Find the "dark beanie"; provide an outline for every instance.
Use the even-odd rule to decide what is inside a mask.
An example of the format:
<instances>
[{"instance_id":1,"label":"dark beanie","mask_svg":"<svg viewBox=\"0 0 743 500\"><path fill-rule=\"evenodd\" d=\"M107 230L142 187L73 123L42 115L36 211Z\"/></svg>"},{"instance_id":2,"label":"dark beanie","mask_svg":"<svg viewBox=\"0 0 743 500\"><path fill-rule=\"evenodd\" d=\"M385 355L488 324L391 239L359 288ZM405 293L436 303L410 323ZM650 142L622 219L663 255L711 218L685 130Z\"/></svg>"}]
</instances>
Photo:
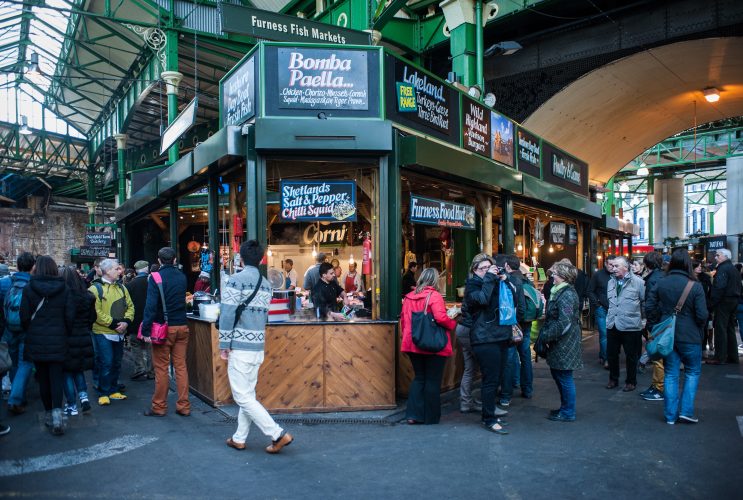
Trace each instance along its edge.
<instances>
[{"instance_id":1,"label":"dark beanie","mask_svg":"<svg viewBox=\"0 0 743 500\"><path fill-rule=\"evenodd\" d=\"M242 243L240 250L240 255L244 264L249 266L258 267L264 256L264 249L257 240L249 240Z\"/></svg>"}]
</instances>

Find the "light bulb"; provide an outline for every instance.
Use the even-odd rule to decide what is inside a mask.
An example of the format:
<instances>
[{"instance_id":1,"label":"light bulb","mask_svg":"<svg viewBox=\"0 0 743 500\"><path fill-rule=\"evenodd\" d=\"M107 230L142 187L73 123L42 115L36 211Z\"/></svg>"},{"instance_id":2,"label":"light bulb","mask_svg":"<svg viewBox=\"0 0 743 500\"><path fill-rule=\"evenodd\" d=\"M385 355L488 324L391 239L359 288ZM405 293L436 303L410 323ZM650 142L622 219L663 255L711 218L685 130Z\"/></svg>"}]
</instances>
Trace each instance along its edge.
<instances>
[{"instance_id":1,"label":"light bulb","mask_svg":"<svg viewBox=\"0 0 743 500\"><path fill-rule=\"evenodd\" d=\"M523 250L523 247L521 243L519 243L517 247L517 251L519 251L519 252Z\"/></svg>"},{"instance_id":2,"label":"light bulb","mask_svg":"<svg viewBox=\"0 0 743 500\"><path fill-rule=\"evenodd\" d=\"M348 260L349 264L353 264L354 262L354 260L353 255L351 255Z\"/></svg>"},{"instance_id":3,"label":"light bulb","mask_svg":"<svg viewBox=\"0 0 743 500\"><path fill-rule=\"evenodd\" d=\"M533 253L537 254L538 252L539 254L539 248L535 246L533 249Z\"/></svg>"},{"instance_id":4,"label":"light bulb","mask_svg":"<svg viewBox=\"0 0 743 500\"><path fill-rule=\"evenodd\" d=\"M553 246L550 246L548 249L549 253L554 253L554 249Z\"/></svg>"},{"instance_id":5,"label":"light bulb","mask_svg":"<svg viewBox=\"0 0 743 500\"><path fill-rule=\"evenodd\" d=\"M315 246L313 244L313 248L312 253L313 258L316 257L317 257L317 251Z\"/></svg>"},{"instance_id":6,"label":"light bulb","mask_svg":"<svg viewBox=\"0 0 743 500\"><path fill-rule=\"evenodd\" d=\"M273 253L271 249L269 248L267 251L267 255L268 257L272 257Z\"/></svg>"}]
</instances>

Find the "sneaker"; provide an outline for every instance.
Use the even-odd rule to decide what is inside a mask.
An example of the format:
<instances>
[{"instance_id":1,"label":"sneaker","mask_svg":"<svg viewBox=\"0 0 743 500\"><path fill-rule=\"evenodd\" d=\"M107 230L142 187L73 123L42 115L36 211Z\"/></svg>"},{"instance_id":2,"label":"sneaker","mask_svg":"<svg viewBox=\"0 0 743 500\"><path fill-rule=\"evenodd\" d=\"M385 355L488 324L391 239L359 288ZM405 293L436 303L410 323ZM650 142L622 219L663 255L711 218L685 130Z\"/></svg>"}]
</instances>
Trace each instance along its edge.
<instances>
[{"instance_id":1,"label":"sneaker","mask_svg":"<svg viewBox=\"0 0 743 500\"><path fill-rule=\"evenodd\" d=\"M10 431L10 425L0 424L0 436L8 434Z\"/></svg>"},{"instance_id":2,"label":"sneaker","mask_svg":"<svg viewBox=\"0 0 743 500\"><path fill-rule=\"evenodd\" d=\"M127 399L127 396L119 392L115 392L115 393L109 395L108 399L109 398L112 400L123 400Z\"/></svg>"},{"instance_id":3,"label":"sneaker","mask_svg":"<svg viewBox=\"0 0 743 500\"><path fill-rule=\"evenodd\" d=\"M654 386L651 385L649 388L639 393L640 397L644 397L653 393L655 390Z\"/></svg>"},{"instance_id":4,"label":"sneaker","mask_svg":"<svg viewBox=\"0 0 743 500\"><path fill-rule=\"evenodd\" d=\"M664 397L663 393L655 389L651 390L653 391L647 394L643 395L642 398L647 401L664 401Z\"/></svg>"},{"instance_id":5,"label":"sneaker","mask_svg":"<svg viewBox=\"0 0 743 500\"><path fill-rule=\"evenodd\" d=\"M677 423L674 421L667 421L666 423L669 425L674 425Z\"/></svg>"},{"instance_id":6,"label":"sneaker","mask_svg":"<svg viewBox=\"0 0 743 500\"><path fill-rule=\"evenodd\" d=\"M83 413L89 412L91 409L91 405L87 397L83 398L81 398L81 409Z\"/></svg>"},{"instance_id":7,"label":"sneaker","mask_svg":"<svg viewBox=\"0 0 743 500\"><path fill-rule=\"evenodd\" d=\"M496 406L494 413L494 416L499 417L505 416L508 415L508 411L506 410L501 409Z\"/></svg>"},{"instance_id":8,"label":"sneaker","mask_svg":"<svg viewBox=\"0 0 743 500\"><path fill-rule=\"evenodd\" d=\"M498 404L503 407L507 409L510 405L510 399L501 399Z\"/></svg>"},{"instance_id":9,"label":"sneaker","mask_svg":"<svg viewBox=\"0 0 743 500\"><path fill-rule=\"evenodd\" d=\"M107 396L100 396L98 400L98 404L102 406L105 405L110 405L110 398Z\"/></svg>"},{"instance_id":10,"label":"sneaker","mask_svg":"<svg viewBox=\"0 0 743 500\"><path fill-rule=\"evenodd\" d=\"M65 414L69 416L76 416L78 415L78 411L76 405L66 405L64 411Z\"/></svg>"},{"instance_id":11,"label":"sneaker","mask_svg":"<svg viewBox=\"0 0 743 500\"><path fill-rule=\"evenodd\" d=\"M691 416L680 415L679 417L679 421L684 423L688 423L695 424L699 422L699 419L695 417Z\"/></svg>"}]
</instances>

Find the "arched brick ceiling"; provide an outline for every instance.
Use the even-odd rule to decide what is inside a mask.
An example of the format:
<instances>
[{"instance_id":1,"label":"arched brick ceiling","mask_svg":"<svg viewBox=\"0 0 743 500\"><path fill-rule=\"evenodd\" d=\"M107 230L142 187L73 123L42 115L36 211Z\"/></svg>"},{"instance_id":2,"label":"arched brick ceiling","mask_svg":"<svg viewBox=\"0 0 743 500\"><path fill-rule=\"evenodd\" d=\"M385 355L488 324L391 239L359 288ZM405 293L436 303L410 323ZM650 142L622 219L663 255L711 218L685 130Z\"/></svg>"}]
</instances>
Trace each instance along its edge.
<instances>
[{"instance_id":1,"label":"arched brick ceiling","mask_svg":"<svg viewBox=\"0 0 743 500\"><path fill-rule=\"evenodd\" d=\"M671 136L695 125L695 100L697 124L743 115L743 37L730 37L679 42L641 52L606 65L587 74L562 90L537 109L524 123L527 128L589 163L591 180L603 183L645 150ZM701 90L707 87L719 88L721 99L716 103L707 103Z\"/></svg>"}]
</instances>

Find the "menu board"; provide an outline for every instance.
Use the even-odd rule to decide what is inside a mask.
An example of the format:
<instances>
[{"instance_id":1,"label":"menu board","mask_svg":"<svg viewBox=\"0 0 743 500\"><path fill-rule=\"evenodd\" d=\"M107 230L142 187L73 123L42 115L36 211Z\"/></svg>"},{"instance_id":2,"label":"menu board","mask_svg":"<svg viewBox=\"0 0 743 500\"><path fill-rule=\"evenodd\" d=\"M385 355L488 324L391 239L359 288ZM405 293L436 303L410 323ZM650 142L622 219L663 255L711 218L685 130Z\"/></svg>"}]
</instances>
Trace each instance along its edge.
<instances>
[{"instance_id":1,"label":"menu board","mask_svg":"<svg viewBox=\"0 0 743 500\"><path fill-rule=\"evenodd\" d=\"M518 170L529 175L539 178L541 177L541 141L539 137L519 127L517 128L516 159L516 165Z\"/></svg>"},{"instance_id":2,"label":"menu board","mask_svg":"<svg viewBox=\"0 0 743 500\"><path fill-rule=\"evenodd\" d=\"M357 217L356 200L356 183L352 181L331 181L297 180L295 181L282 181L280 187L281 219L285 221L355 221Z\"/></svg>"},{"instance_id":3,"label":"menu board","mask_svg":"<svg viewBox=\"0 0 743 500\"><path fill-rule=\"evenodd\" d=\"M410 207L410 221L415 223L462 229L475 230L475 206L462 204L441 200L422 197L411 194Z\"/></svg>"},{"instance_id":4,"label":"menu board","mask_svg":"<svg viewBox=\"0 0 743 500\"><path fill-rule=\"evenodd\" d=\"M234 125L240 125L254 116L256 112L255 93L255 56L246 60L221 82L221 117L223 126Z\"/></svg>"},{"instance_id":5,"label":"menu board","mask_svg":"<svg viewBox=\"0 0 743 500\"><path fill-rule=\"evenodd\" d=\"M492 110L491 115L491 133L492 137L491 146L491 158L499 162L512 167L514 166L514 151L513 147L514 125L512 121L496 112Z\"/></svg>"},{"instance_id":6,"label":"menu board","mask_svg":"<svg viewBox=\"0 0 743 500\"><path fill-rule=\"evenodd\" d=\"M564 245L566 242L566 232L567 228L565 223L557 222L551 222L549 226L550 242L553 244L557 244Z\"/></svg>"},{"instance_id":7,"label":"menu board","mask_svg":"<svg viewBox=\"0 0 743 500\"><path fill-rule=\"evenodd\" d=\"M567 224L568 238L568 244L571 245L576 245L578 242L578 230L577 226L573 224L569 224L568 226Z\"/></svg>"},{"instance_id":8,"label":"menu board","mask_svg":"<svg viewBox=\"0 0 743 500\"><path fill-rule=\"evenodd\" d=\"M568 154L546 142L543 142L542 151L544 158L543 179L550 183L564 188L585 196L588 196L588 165L584 162Z\"/></svg>"},{"instance_id":9,"label":"menu board","mask_svg":"<svg viewBox=\"0 0 743 500\"><path fill-rule=\"evenodd\" d=\"M387 118L393 121L459 146L459 97L456 91L434 76L387 53L386 58L386 110Z\"/></svg>"},{"instance_id":10,"label":"menu board","mask_svg":"<svg viewBox=\"0 0 743 500\"><path fill-rule=\"evenodd\" d=\"M369 110L369 86L367 62L367 51L299 48L278 48L278 92L280 108L331 110Z\"/></svg>"},{"instance_id":11,"label":"menu board","mask_svg":"<svg viewBox=\"0 0 743 500\"><path fill-rule=\"evenodd\" d=\"M488 157L491 149L490 118L490 110L469 98L463 98L462 107L463 120L462 129L462 144L464 148L475 153Z\"/></svg>"}]
</instances>

